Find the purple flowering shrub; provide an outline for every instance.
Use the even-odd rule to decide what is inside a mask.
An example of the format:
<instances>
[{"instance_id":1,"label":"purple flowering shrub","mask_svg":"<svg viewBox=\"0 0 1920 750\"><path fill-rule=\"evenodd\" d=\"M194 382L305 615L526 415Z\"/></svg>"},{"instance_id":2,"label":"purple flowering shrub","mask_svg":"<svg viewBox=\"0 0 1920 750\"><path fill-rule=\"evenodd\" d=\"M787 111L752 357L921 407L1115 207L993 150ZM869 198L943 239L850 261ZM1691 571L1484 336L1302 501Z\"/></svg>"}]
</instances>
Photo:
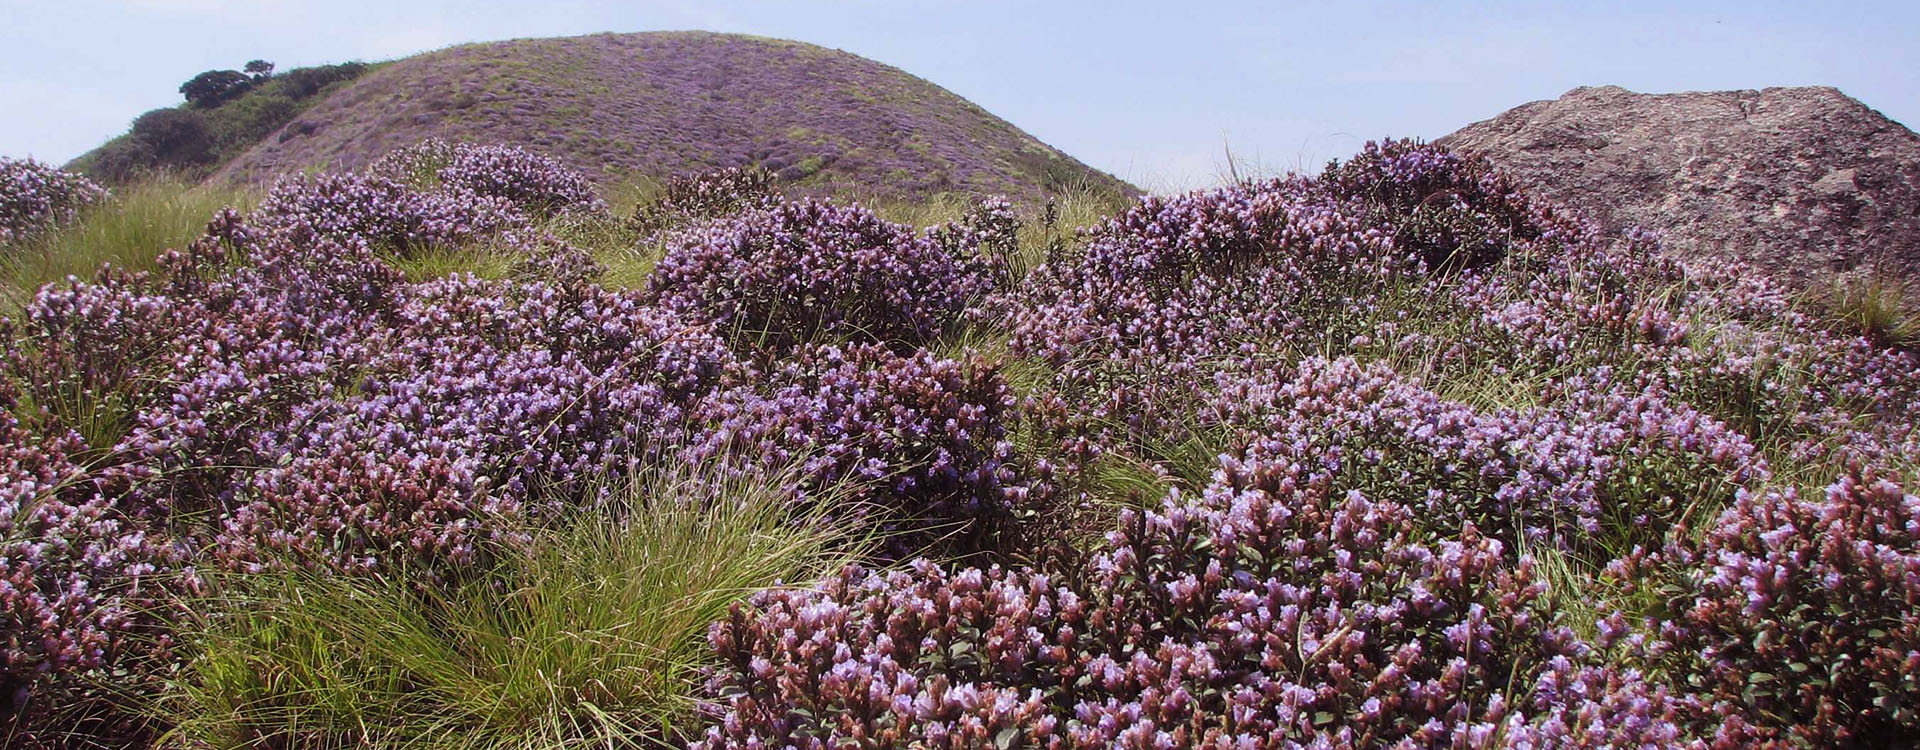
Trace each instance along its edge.
<instances>
[{"instance_id":1,"label":"purple flowering shrub","mask_svg":"<svg viewBox=\"0 0 1920 750\"><path fill-rule=\"evenodd\" d=\"M1028 571L970 568L949 573L927 563L887 575L853 569L820 589L767 591L713 629L711 639L724 663L710 685L724 711L698 747L877 745L951 747L1481 747L1497 736L1555 747L1609 741L1632 747L1662 747L1679 737L1678 702L1663 689L1596 663L1596 649L1558 622L1528 561L1511 564L1501 544L1468 526L1441 538L1420 531L1415 509L1315 479L1313 466L1283 458L1229 460L1199 498L1173 493L1158 511L1126 515L1085 582ZM1626 706L1634 720L1603 726L1588 723Z\"/></svg>"},{"instance_id":2,"label":"purple flowering shrub","mask_svg":"<svg viewBox=\"0 0 1920 750\"><path fill-rule=\"evenodd\" d=\"M1920 497L1889 478L1868 471L1848 473L1814 499L1788 492L1747 493L1710 529L1674 598L1679 617L1665 627L1676 654L1693 660L1679 666L1703 691L1772 720L1761 724L1749 741L1770 746L1894 747L1920 737Z\"/></svg>"},{"instance_id":3,"label":"purple flowering shrub","mask_svg":"<svg viewBox=\"0 0 1920 750\"><path fill-rule=\"evenodd\" d=\"M1020 229L1021 219L1012 204L1004 198L995 196L978 200L965 211L958 220L930 228L928 234L934 242L956 257L969 257L995 275L998 285L1009 286L1028 270L1021 267Z\"/></svg>"},{"instance_id":4,"label":"purple flowering shrub","mask_svg":"<svg viewBox=\"0 0 1920 750\"><path fill-rule=\"evenodd\" d=\"M237 213L227 212L210 223L207 235L184 251L162 256L165 277L153 296L172 312L163 355L146 360L149 371L128 380L155 384L154 397L138 403L127 437L116 446L112 471L131 475L139 505L168 515L232 509L241 478L281 458L269 442L292 424L296 409L352 386L381 343L380 333L395 309L404 280L363 244L296 246L246 224Z\"/></svg>"},{"instance_id":5,"label":"purple flowering shrub","mask_svg":"<svg viewBox=\"0 0 1920 750\"><path fill-rule=\"evenodd\" d=\"M749 212L680 235L653 271L648 290L660 305L713 325L741 345L776 354L819 341L882 344L906 352L931 341L958 320L965 304L991 290L991 281L978 263L907 227L886 222L864 208L805 199Z\"/></svg>"},{"instance_id":6,"label":"purple flowering shrub","mask_svg":"<svg viewBox=\"0 0 1920 750\"><path fill-rule=\"evenodd\" d=\"M343 570L418 568L437 576L469 559L473 541L555 509L530 506L589 498L589 485L653 460L685 438L685 421L698 401L747 372L707 327L590 283L596 264L583 253L529 232L525 213L503 199L445 190L427 194L391 181L352 175L286 183L250 216L228 211L214 218L201 241L161 255L150 276L106 269L96 279L44 287L4 329L5 423L8 607L0 624L9 691L16 706L112 673L130 681L169 667L164 658L129 664L122 640L162 644L170 627L156 619L179 582L197 568L250 569L294 558ZM483 282L468 277L411 285L390 262L393 246L426 241L460 246L504 237L534 249L513 281Z\"/></svg>"},{"instance_id":7,"label":"purple flowering shrub","mask_svg":"<svg viewBox=\"0 0 1920 750\"><path fill-rule=\"evenodd\" d=\"M291 416L303 428L278 435L262 452L286 456L280 463L255 474L242 491L252 499L235 511L220 536L221 554L249 567L287 553L316 556L346 568L378 568L401 556L469 561L493 522L558 510L528 506L538 498L591 497L594 483L632 471L678 439L694 403L737 367L725 344L697 325L597 287L577 297L551 287L456 279L416 287L389 330L397 343L370 360L354 392L312 402Z\"/></svg>"},{"instance_id":8,"label":"purple flowering shrub","mask_svg":"<svg viewBox=\"0 0 1920 750\"><path fill-rule=\"evenodd\" d=\"M81 175L65 172L32 160L0 157L0 247L10 245L49 229L72 222L83 208L106 200L109 192Z\"/></svg>"},{"instance_id":9,"label":"purple flowering shrub","mask_svg":"<svg viewBox=\"0 0 1920 750\"><path fill-rule=\"evenodd\" d=\"M1335 361L1304 359L1290 378L1271 384L1243 384L1225 395L1229 423L1258 425L1261 435L1248 450L1261 455L1283 454L1319 466L1317 477L1402 502L1439 530L1474 523L1519 545L1541 545L1576 555L1596 570L1635 549L1658 551L1674 528L1706 520L1717 506L1697 507L1740 488L1755 487L1771 475L1746 438L1688 406L1670 401L1660 390L1632 382L1616 383L1606 374L1566 379L1543 394L1540 406L1484 412L1442 398L1378 364L1366 368L1345 358Z\"/></svg>"},{"instance_id":10,"label":"purple flowering shrub","mask_svg":"<svg viewBox=\"0 0 1920 750\"><path fill-rule=\"evenodd\" d=\"M15 381L25 408L14 415L38 434L51 436L78 435L94 451L111 450L128 428L126 414L150 403L160 390L156 381L169 368L164 356L174 348L179 330L192 328L197 310L175 304L145 276L106 269L90 283L75 282L63 287L48 284L27 304L23 321L6 326L4 374Z\"/></svg>"},{"instance_id":11,"label":"purple flowering shrub","mask_svg":"<svg viewBox=\"0 0 1920 750\"><path fill-rule=\"evenodd\" d=\"M9 381L0 384L0 521L0 724L11 718L26 733L55 729L98 696L80 676L120 670L139 682L167 657L166 618L177 595L192 583L190 571L180 568L187 555L148 521L119 507L125 484L89 475L85 458L93 452L78 432L42 436L22 427L18 417L28 411Z\"/></svg>"},{"instance_id":12,"label":"purple flowering shrub","mask_svg":"<svg viewBox=\"0 0 1920 750\"><path fill-rule=\"evenodd\" d=\"M254 214L253 221L266 230L293 233L313 241L351 242L358 239L375 248L402 250L411 246L453 246L487 239L506 232L525 233L532 231L527 220L508 200L457 190L424 192L398 181L372 175L329 174L284 180L276 186Z\"/></svg>"},{"instance_id":13,"label":"purple flowering shrub","mask_svg":"<svg viewBox=\"0 0 1920 750\"><path fill-rule=\"evenodd\" d=\"M393 151L367 168L366 173L430 191L436 188L501 199L534 216L543 217L568 211L604 214L608 207L597 195L591 180L554 159L519 148L428 139L418 144Z\"/></svg>"},{"instance_id":14,"label":"purple flowering shrub","mask_svg":"<svg viewBox=\"0 0 1920 750\"><path fill-rule=\"evenodd\" d=\"M1418 256L1429 269L1458 269L1483 267L1503 259L1516 240L1531 241L1556 230L1507 176L1490 168L1489 164L1407 141L1371 142L1351 160L1333 165L1320 178L1320 183L1332 191L1364 201L1371 217L1390 228L1395 245Z\"/></svg>"},{"instance_id":15,"label":"purple flowering shrub","mask_svg":"<svg viewBox=\"0 0 1920 750\"><path fill-rule=\"evenodd\" d=\"M879 524L889 550L911 553L936 540L955 550L978 550L1024 491L1013 474L1007 430L1015 405L1011 391L995 369L983 361L942 359L924 350L905 357L879 345L810 347L798 350L766 376L765 384L738 388L715 397L704 404L702 433L686 460L697 461L742 454L760 463L795 464L812 490L851 486L852 518Z\"/></svg>"},{"instance_id":16,"label":"purple flowering shrub","mask_svg":"<svg viewBox=\"0 0 1920 750\"><path fill-rule=\"evenodd\" d=\"M590 254L541 230L534 221L550 213L565 211L578 215L602 215L607 210L584 177L543 158L515 149L430 141L402 151L363 174L332 174L288 179L278 183L250 220L262 230L290 235L286 242L298 244L334 243L363 247L403 260L434 251L505 253L513 259L512 270L521 278L570 286L586 285L605 270ZM430 181L416 177L420 169L435 175Z\"/></svg>"}]
</instances>

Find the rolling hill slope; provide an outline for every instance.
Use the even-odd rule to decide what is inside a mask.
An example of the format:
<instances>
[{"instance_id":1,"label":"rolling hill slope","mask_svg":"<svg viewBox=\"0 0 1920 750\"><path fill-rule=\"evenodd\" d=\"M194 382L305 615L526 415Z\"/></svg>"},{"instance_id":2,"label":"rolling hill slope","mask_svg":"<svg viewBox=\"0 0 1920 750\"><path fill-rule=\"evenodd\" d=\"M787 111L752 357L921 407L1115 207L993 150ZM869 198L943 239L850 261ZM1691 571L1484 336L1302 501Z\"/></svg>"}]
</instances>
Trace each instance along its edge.
<instances>
[{"instance_id":1,"label":"rolling hill slope","mask_svg":"<svg viewBox=\"0 0 1920 750\"><path fill-rule=\"evenodd\" d=\"M358 169L389 150L429 137L519 145L549 154L605 183L636 173L659 174L758 164L805 188L848 189L865 194L925 195L946 192L998 193L1030 198L1059 185L1087 185L1131 192L1131 186L1082 164L949 91L891 67L853 55L797 42L701 32L652 32L496 42L455 47L393 62L345 86L218 170L213 180L265 183L278 175L316 168Z\"/></svg>"}]
</instances>

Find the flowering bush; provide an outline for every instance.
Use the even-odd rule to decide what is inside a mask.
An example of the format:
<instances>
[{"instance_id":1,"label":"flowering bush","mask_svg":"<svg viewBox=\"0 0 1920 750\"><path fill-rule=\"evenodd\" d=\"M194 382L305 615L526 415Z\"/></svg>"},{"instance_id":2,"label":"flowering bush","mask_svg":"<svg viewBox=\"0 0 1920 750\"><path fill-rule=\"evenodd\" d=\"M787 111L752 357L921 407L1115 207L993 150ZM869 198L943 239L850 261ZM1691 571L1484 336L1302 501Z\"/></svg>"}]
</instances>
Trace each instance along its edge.
<instances>
[{"instance_id":1,"label":"flowering bush","mask_svg":"<svg viewBox=\"0 0 1920 750\"><path fill-rule=\"evenodd\" d=\"M588 485L649 460L683 439L681 421L699 399L744 373L723 343L700 325L588 283L596 265L584 253L530 232L527 217L515 203L452 188L425 192L379 177L345 175L286 182L250 217L230 211L214 218L201 241L159 257L156 275L132 275L109 269L94 280L42 288L5 329L5 490L7 598L4 620L6 679L15 707L114 673L131 680L171 667L154 652L170 629L162 614L200 567L249 569L291 558L342 570L420 568L439 575L469 559L473 541L554 509L530 505L591 495ZM411 285L389 262L396 250L423 243L462 247L485 242L524 243L523 273L508 283L463 278Z\"/></svg>"},{"instance_id":2,"label":"flowering bush","mask_svg":"<svg viewBox=\"0 0 1920 750\"><path fill-rule=\"evenodd\" d=\"M536 216L547 216L565 211L606 212L607 206L597 195L590 180L552 158L511 147L448 142L431 138L413 146L396 150L369 167L367 173L426 189L440 188L508 201L520 210Z\"/></svg>"},{"instance_id":3,"label":"flowering bush","mask_svg":"<svg viewBox=\"0 0 1920 750\"><path fill-rule=\"evenodd\" d=\"M1669 531L1689 518L1699 520L1719 497L1769 478L1766 464L1744 437L1689 407L1669 401L1660 390L1613 382L1606 373L1569 378L1547 390L1539 407L1485 413L1442 398L1378 365L1362 369L1354 360L1305 359L1289 380L1265 385L1250 382L1226 393L1221 409L1233 423L1258 425L1263 434L1249 444L1250 453L1313 463L1312 482L1332 482L1361 489L1375 497L1391 497L1419 511L1423 522L1441 531L1467 524L1503 530L1513 545L1543 546L1573 554L1598 568L1634 548L1660 550Z\"/></svg>"},{"instance_id":4,"label":"flowering bush","mask_svg":"<svg viewBox=\"0 0 1920 750\"><path fill-rule=\"evenodd\" d=\"M408 556L471 562L475 543L501 522L558 509L527 507L534 498L591 497L596 482L633 471L678 438L692 402L714 387L733 364L726 347L703 328L597 289L580 298L541 285L503 285L466 279L423 285L397 312L391 331L397 343L369 361L354 393L313 401L289 416L302 429L275 435L259 446L262 454L285 456L279 464L256 473L242 491L253 498L235 511L219 537L224 555L250 566L287 552L328 559L345 568L376 568Z\"/></svg>"},{"instance_id":5,"label":"flowering bush","mask_svg":"<svg viewBox=\"0 0 1920 750\"><path fill-rule=\"evenodd\" d=\"M1427 747L1483 744L1500 734L1548 745L1572 745L1592 715L1625 713L1626 721L1593 730L1627 746L1659 747L1680 737L1675 702L1664 691L1594 664L1595 649L1557 621L1528 560L1511 566L1501 544L1466 526L1450 541L1421 533L1412 508L1311 480L1312 467L1285 460L1228 461L1200 498L1171 495L1159 511L1126 516L1085 584L1031 572L970 568L949 574L926 563L885 576L852 569L819 591L769 591L713 629L711 640L725 663L710 685L726 710L697 747L834 747L849 742L886 746L1251 747Z\"/></svg>"},{"instance_id":6,"label":"flowering bush","mask_svg":"<svg viewBox=\"0 0 1920 750\"><path fill-rule=\"evenodd\" d=\"M531 233L529 221L506 199L457 190L423 192L395 180L369 175L326 175L290 179L277 185L255 213L254 221L265 229L297 233L307 241L331 240L339 242L362 241L371 247L399 251L422 246L451 247L488 240L503 233Z\"/></svg>"},{"instance_id":7,"label":"flowering bush","mask_svg":"<svg viewBox=\"0 0 1920 750\"><path fill-rule=\"evenodd\" d=\"M965 304L990 290L988 279L976 264L908 228L883 221L865 208L808 200L748 212L687 234L668 250L651 277L649 291L660 304L726 332L735 342L775 354L817 341L873 342L907 352L932 340L956 320Z\"/></svg>"},{"instance_id":8,"label":"flowering bush","mask_svg":"<svg viewBox=\"0 0 1920 750\"><path fill-rule=\"evenodd\" d=\"M1718 698L1774 720L1761 726L1754 739L1775 746L1894 746L1920 736L1920 498L1894 482L1869 472L1845 475L1818 498L1803 499L1791 493L1746 494L1713 527L1675 599L1679 616L1666 630L1678 653L1698 660L1683 666L1697 683Z\"/></svg>"},{"instance_id":9,"label":"flowering bush","mask_svg":"<svg viewBox=\"0 0 1920 750\"><path fill-rule=\"evenodd\" d=\"M1020 249L1020 219L1011 203L1002 197L989 197L977 201L956 221L930 228L928 234L940 246L955 257L970 258L996 275L996 283L1003 286L1011 284L1024 269L1018 268Z\"/></svg>"},{"instance_id":10,"label":"flowering bush","mask_svg":"<svg viewBox=\"0 0 1920 750\"><path fill-rule=\"evenodd\" d=\"M176 614L177 596L192 585L191 571L180 568L189 556L146 519L119 506L126 485L88 475L89 445L75 432L40 437L22 427L16 416L32 412L6 380L0 384L0 493L0 693L8 714L20 713L22 724L14 730L29 739L34 732L55 730L97 692L81 677L116 670L130 675L128 688L153 689L144 679L167 657L167 616Z\"/></svg>"},{"instance_id":11,"label":"flowering bush","mask_svg":"<svg viewBox=\"0 0 1920 750\"><path fill-rule=\"evenodd\" d=\"M84 207L105 201L109 192L80 175L64 172L35 161L0 157L0 246L10 245L39 232L73 221Z\"/></svg>"},{"instance_id":12,"label":"flowering bush","mask_svg":"<svg viewBox=\"0 0 1920 750\"><path fill-rule=\"evenodd\" d=\"M1000 374L983 362L940 359L924 351L905 358L875 344L845 348L831 346L799 350L767 377L765 386L736 389L708 401L703 408L703 436L686 459L696 462L732 455L747 455L757 462L796 463L814 490L853 485L849 496L856 519L877 516L889 548L897 552L914 552L933 539L947 539L949 549L978 549L1024 491L1011 472L1008 432L1015 401Z\"/></svg>"}]
</instances>

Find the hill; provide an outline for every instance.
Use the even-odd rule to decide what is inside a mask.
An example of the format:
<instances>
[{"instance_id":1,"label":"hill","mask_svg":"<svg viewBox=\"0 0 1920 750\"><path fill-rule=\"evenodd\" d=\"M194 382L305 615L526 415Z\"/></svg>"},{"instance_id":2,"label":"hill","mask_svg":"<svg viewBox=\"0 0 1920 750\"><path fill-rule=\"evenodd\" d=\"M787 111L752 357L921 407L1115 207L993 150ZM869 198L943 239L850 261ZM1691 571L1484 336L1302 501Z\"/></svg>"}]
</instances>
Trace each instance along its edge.
<instances>
[{"instance_id":1,"label":"hill","mask_svg":"<svg viewBox=\"0 0 1920 750\"><path fill-rule=\"evenodd\" d=\"M1685 258L1739 260L1793 283L1816 280L1829 273L1871 270L1888 279L1920 279L1920 136L1833 87L1793 87L1652 95L1609 86L1578 88L1555 100L1529 103L1440 139L1440 145L1487 158L1552 199L1582 211L1611 231L1637 226L1661 231L1668 249Z\"/></svg>"},{"instance_id":2,"label":"hill","mask_svg":"<svg viewBox=\"0 0 1920 750\"><path fill-rule=\"evenodd\" d=\"M217 170L214 180L261 183L283 174L316 168L359 169L390 150L431 137L532 147L606 184L637 173L653 175L758 164L805 188L919 196L943 192L996 193L1031 198L1048 189L1077 185L1133 192L1124 182L1088 167L952 93L902 71L855 55L796 42L701 32L658 32L507 41L454 47L393 62L352 81Z\"/></svg>"}]
</instances>

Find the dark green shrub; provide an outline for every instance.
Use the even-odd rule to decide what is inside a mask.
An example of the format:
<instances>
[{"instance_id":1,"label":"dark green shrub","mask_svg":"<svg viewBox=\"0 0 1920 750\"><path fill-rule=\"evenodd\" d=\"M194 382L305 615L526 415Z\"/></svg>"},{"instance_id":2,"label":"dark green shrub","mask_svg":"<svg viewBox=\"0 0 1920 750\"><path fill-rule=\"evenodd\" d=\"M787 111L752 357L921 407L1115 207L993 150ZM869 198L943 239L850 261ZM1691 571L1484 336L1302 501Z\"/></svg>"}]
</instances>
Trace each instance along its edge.
<instances>
[{"instance_id":1,"label":"dark green shrub","mask_svg":"<svg viewBox=\"0 0 1920 750\"><path fill-rule=\"evenodd\" d=\"M189 166L207 163L213 160L213 134L205 116L192 110L165 108L151 111L134 120L132 131L133 139L145 142L153 154L157 166Z\"/></svg>"},{"instance_id":2,"label":"dark green shrub","mask_svg":"<svg viewBox=\"0 0 1920 750\"><path fill-rule=\"evenodd\" d=\"M90 155L82 170L86 174L104 182L115 184L129 183L154 170L158 163L158 158L152 146L147 141L129 136L124 136L108 143Z\"/></svg>"},{"instance_id":3,"label":"dark green shrub","mask_svg":"<svg viewBox=\"0 0 1920 750\"><path fill-rule=\"evenodd\" d=\"M297 100L312 96L327 86L340 81L350 80L364 73L368 67L365 63L350 62L334 65L326 65L295 69L274 78L279 84L284 95Z\"/></svg>"},{"instance_id":4,"label":"dark green shrub","mask_svg":"<svg viewBox=\"0 0 1920 750\"><path fill-rule=\"evenodd\" d=\"M254 83L254 79L240 72L231 70L213 70L204 72L182 84L179 90L190 106L203 109L217 106L243 93Z\"/></svg>"}]
</instances>

